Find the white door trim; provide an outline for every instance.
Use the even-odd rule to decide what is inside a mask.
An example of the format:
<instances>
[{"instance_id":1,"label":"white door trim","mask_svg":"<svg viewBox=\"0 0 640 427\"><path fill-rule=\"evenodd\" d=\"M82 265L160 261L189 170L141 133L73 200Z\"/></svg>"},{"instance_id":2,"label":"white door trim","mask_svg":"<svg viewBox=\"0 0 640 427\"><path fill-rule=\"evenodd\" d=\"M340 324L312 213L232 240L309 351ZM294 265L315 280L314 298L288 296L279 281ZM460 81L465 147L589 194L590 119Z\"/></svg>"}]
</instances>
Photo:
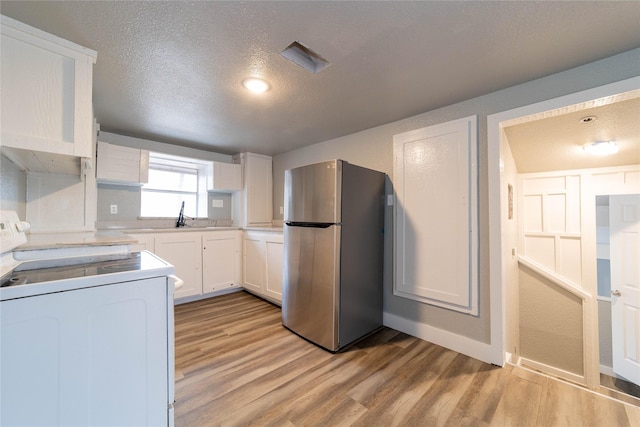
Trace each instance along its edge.
<instances>
[{"instance_id":1,"label":"white door trim","mask_svg":"<svg viewBox=\"0 0 640 427\"><path fill-rule=\"evenodd\" d=\"M501 131L506 121L543 112L608 97L640 88L640 77L632 78L541 102L490 115L487 119L488 131L488 181L489 211L496 214L489 216L489 237L490 263L489 267L490 285L491 347L493 363L501 366L505 364L507 351L505 347L505 291L504 287L503 256L501 225L502 218L497 213L501 212L500 179L500 141ZM598 344L589 347L589 363L584 367L588 385L595 386L599 384ZM595 325L597 334L597 322Z\"/></svg>"}]
</instances>

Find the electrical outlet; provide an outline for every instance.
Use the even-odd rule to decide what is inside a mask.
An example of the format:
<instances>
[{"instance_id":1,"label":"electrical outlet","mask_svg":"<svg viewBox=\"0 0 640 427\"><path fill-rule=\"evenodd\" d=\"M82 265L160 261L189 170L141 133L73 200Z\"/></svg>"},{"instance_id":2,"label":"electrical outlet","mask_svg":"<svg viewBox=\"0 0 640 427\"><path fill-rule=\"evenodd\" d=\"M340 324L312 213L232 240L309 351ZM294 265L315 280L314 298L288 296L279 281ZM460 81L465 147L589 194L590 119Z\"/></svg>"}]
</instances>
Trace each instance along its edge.
<instances>
[{"instance_id":1,"label":"electrical outlet","mask_svg":"<svg viewBox=\"0 0 640 427\"><path fill-rule=\"evenodd\" d=\"M117 214L118 212L118 205L117 205L113 204L115 205L110 205L110 213L113 214Z\"/></svg>"},{"instance_id":2,"label":"electrical outlet","mask_svg":"<svg viewBox=\"0 0 640 427\"><path fill-rule=\"evenodd\" d=\"M283 206L280 206L279 210L280 214L283 214Z\"/></svg>"},{"instance_id":3,"label":"electrical outlet","mask_svg":"<svg viewBox=\"0 0 640 427\"><path fill-rule=\"evenodd\" d=\"M212 207L215 208L223 208L224 206L224 201L221 199L212 199Z\"/></svg>"}]
</instances>

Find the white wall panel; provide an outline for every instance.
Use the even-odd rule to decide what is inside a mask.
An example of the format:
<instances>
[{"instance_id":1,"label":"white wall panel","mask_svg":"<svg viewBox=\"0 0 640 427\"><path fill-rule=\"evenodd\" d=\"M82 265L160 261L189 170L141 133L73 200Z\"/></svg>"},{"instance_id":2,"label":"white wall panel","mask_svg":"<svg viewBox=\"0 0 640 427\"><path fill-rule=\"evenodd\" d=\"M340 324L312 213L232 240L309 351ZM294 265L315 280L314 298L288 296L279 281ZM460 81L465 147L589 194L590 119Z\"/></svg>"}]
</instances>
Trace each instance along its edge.
<instances>
[{"instance_id":1,"label":"white wall panel","mask_svg":"<svg viewBox=\"0 0 640 427\"><path fill-rule=\"evenodd\" d=\"M558 239L558 273L578 286L582 283L582 256L581 239L576 237L562 237Z\"/></svg>"},{"instance_id":2,"label":"white wall panel","mask_svg":"<svg viewBox=\"0 0 640 427\"><path fill-rule=\"evenodd\" d=\"M563 176L558 177L550 176L537 176L536 178L526 179L523 183L523 192L526 194L544 194L558 192L562 192L566 189L565 182L565 177Z\"/></svg>"},{"instance_id":3,"label":"white wall panel","mask_svg":"<svg viewBox=\"0 0 640 427\"><path fill-rule=\"evenodd\" d=\"M581 197L581 193L580 176L575 175L573 176L567 176L566 181L567 186L566 189L566 232L579 234L581 231Z\"/></svg>"},{"instance_id":4,"label":"white wall panel","mask_svg":"<svg viewBox=\"0 0 640 427\"><path fill-rule=\"evenodd\" d=\"M528 232L543 232L543 218L542 195L529 195L524 197L524 210L526 213L524 220L524 229Z\"/></svg>"},{"instance_id":5,"label":"white wall panel","mask_svg":"<svg viewBox=\"0 0 640 427\"><path fill-rule=\"evenodd\" d=\"M525 236L525 245L524 252L525 256L535 261L539 264L553 271L556 271L556 259L555 255L556 251L555 244L555 238L552 236Z\"/></svg>"},{"instance_id":6,"label":"white wall panel","mask_svg":"<svg viewBox=\"0 0 640 427\"><path fill-rule=\"evenodd\" d=\"M521 251L526 257L560 275L579 286L582 280L582 255L580 231L581 227L581 214L580 175L573 172L547 172L520 175L521 198L523 209L520 215L522 222L521 231L523 247Z\"/></svg>"},{"instance_id":7,"label":"white wall panel","mask_svg":"<svg viewBox=\"0 0 640 427\"><path fill-rule=\"evenodd\" d=\"M394 187L396 192L395 219L395 244L396 274L394 284L394 294L403 297L477 315L477 207L475 203L477 192L476 157L476 125L477 117L463 119L413 131L394 136Z\"/></svg>"},{"instance_id":8,"label":"white wall panel","mask_svg":"<svg viewBox=\"0 0 640 427\"><path fill-rule=\"evenodd\" d=\"M565 194L550 194L545 198L544 209L547 216L545 222L545 231L553 233L564 233L566 230L566 219L567 221L566 202L567 198Z\"/></svg>"}]
</instances>

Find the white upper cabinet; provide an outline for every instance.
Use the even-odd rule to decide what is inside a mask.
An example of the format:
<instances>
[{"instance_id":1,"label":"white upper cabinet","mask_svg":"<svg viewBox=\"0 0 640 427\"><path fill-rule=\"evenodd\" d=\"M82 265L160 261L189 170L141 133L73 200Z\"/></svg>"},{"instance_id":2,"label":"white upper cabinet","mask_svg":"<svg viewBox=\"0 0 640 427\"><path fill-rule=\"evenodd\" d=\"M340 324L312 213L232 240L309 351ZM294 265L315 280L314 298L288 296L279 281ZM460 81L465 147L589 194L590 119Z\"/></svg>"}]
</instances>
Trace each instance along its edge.
<instances>
[{"instance_id":1,"label":"white upper cabinet","mask_svg":"<svg viewBox=\"0 0 640 427\"><path fill-rule=\"evenodd\" d=\"M243 153L234 156L234 161L243 165L243 172L244 178L242 195L238 198L239 203L234 203L234 224L242 226L271 226L273 217L272 206L272 158L268 156L251 153Z\"/></svg>"},{"instance_id":2,"label":"white upper cabinet","mask_svg":"<svg viewBox=\"0 0 640 427\"><path fill-rule=\"evenodd\" d=\"M106 142L98 142L97 147L97 165L96 176L99 182L111 182L125 184L142 184L148 182L149 156L149 151L138 149L105 143Z\"/></svg>"},{"instance_id":3,"label":"white upper cabinet","mask_svg":"<svg viewBox=\"0 0 640 427\"><path fill-rule=\"evenodd\" d=\"M1 88L1 139L3 147L77 157L91 157L93 124L92 117L92 72L97 56L96 52L31 27L2 15L0 62Z\"/></svg>"},{"instance_id":4,"label":"white upper cabinet","mask_svg":"<svg viewBox=\"0 0 640 427\"><path fill-rule=\"evenodd\" d=\"M229 163L217 162L213 161L211 165L211 169L208 174L207 185L207 191L235 191L242 190L242 165Z\"/></svg>"}]
</instances>

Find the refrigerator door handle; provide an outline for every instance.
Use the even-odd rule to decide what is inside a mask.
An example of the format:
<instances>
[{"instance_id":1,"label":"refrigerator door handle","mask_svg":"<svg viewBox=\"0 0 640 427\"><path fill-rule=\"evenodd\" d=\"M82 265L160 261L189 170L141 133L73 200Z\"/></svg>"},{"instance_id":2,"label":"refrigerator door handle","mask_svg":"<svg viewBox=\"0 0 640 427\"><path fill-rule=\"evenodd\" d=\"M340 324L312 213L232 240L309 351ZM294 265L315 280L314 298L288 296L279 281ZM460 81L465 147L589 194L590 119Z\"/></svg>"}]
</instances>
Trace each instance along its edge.
<instances>
[{"instance_id":1,"label":"refrigerator door handle","mask_svg":"<svg viewBox=\"0 0 640 427\"><path fill-rule=\"evenodd\" d=\"M288 221L284 223L288 226L297 227L319 228L328 228L331 226L335 225L339 225L341 224L331 223L322 223L302 222Z\"/></svg>"}]
</instances>

